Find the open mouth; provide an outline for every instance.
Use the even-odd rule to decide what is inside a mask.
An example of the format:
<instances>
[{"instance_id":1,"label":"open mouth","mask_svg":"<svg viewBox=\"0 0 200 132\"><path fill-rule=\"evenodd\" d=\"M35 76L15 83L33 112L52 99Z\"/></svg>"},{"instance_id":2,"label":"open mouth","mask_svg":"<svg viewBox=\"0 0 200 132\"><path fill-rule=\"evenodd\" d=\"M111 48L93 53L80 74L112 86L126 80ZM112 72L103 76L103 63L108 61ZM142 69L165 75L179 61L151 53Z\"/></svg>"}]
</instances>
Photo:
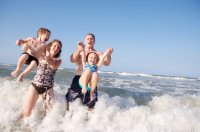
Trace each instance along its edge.
<instances>
[{"instance_id":1,"label":"open mouth","mask_svg":"<svg viewBox=\"0 0 200 132\"><path fill-rule=\"evenodd\" d=\"M89 45L91 45L91 43L86 43Z\"/></svg>"}]
</instances>

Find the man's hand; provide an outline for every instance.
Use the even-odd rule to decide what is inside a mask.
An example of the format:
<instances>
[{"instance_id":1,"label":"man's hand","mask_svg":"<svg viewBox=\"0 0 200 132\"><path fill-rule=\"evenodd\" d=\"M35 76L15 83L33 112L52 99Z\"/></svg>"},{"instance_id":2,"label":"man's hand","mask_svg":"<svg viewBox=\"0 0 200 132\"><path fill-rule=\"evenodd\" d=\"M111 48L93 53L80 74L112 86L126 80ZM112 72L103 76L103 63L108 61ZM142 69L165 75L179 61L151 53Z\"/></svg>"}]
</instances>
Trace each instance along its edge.
<instances>
[{"instance_id":1,"label":"man's hand","mask_svg":"<svg viewBox=\"0 0 200 132\"><path fill-rule=\"evenodd\" d=\"M84 44L80 41L79 40L77 47L78 52L79 51L83 51L84 49Z\"/></svg>"}]
</instances>

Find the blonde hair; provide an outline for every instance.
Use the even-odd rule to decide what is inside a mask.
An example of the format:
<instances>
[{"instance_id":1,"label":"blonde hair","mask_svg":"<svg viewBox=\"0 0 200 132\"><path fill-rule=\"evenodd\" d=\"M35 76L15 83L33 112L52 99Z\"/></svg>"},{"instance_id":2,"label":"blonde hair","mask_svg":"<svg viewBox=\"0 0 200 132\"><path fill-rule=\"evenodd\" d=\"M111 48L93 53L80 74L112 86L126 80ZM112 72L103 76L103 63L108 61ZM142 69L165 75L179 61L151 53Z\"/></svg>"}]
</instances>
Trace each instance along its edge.
<instances>
[{"instance_id":1,"label":"blonde hair","mask_svg":"<svg viewBox=\"0 0 200 132\"><path fill-rule=\"evenodd\" d=\"M37 33L37 37L41 36L40 35L48 33L51 34L51 31L48 29L42 27L38 29Z\"/></svg>"}]
</instances>

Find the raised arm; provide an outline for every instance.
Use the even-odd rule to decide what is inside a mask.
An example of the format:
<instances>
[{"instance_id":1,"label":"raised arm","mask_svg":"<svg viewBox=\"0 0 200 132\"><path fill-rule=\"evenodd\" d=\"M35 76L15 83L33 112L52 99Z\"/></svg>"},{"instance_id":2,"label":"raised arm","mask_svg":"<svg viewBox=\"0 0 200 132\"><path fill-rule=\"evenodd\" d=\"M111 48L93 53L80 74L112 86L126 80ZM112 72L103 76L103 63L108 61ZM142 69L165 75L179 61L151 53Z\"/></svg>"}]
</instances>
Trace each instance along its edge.
<instances>
[{"instance_id":1,"label":"raised arm","mask_svg":"<svg viewBox=\"0 0 200 132\"><path fill-rule=\"evenodd\" d=\"M113 48L108 48L109 52L109 53L105 58L103 64L103 65L108 66L110 65L111 61L111 53L113 52Z\"/></svg>"},{"instance_id":2,"label":"raised arm","mask_svg":"<svg viewBox=\"0 0 200 132\"><path fill-rule=\"evenodd\" d=\"M86 64L86 59L85 50L82 50L80 54L81 54L81 58L82 66L84 67Z\"/></svg>"},{"instance_id":3,"label":"raised arm","mask_svg":"<svg viewBox=\"0 0 200 132\"><path fill-rule=\"evenodd\" d=\"M16 40L16 45L19 46L23 44L29 44L27 43L34 39L33 37L29 37L25 39L22 39Z\"/></svg>"},{"instance_id":4,"label":"raised arm","mask_svg":"<svg viewBox=\"0 0 200 132\"><path fill-rule=\"evenodd\" d=\"M111 54L113 52L113 49L111 48L106 49L106 50L100 58L99 62L98 62L97 67L99 68L99 67L101 67L103 64L105 65L106 62L105 62L107 58L107 61L109 61L109 64L107 65L106 66L110 65L110 61L111 61ZM109 59L109 60L108 60Z\"/></svg>"},{"instance_id":5,"label":"raised arm","mask_svg":"<svg viewBox=\"0 0 200 132\"><path fill-rule=\"evenodd\" d=\"M72 64L73 63L78 62L80 58L80 54L83 49L83 43L79 41L77 47L76 51L70 56L70 60Z\"/></svg>"},{"instance_id":6,"label":"raised arm","mask_svg":"<svg viewBox=\"0 0 200 132\"><path fill-rule=\"evenodd\" d=\"M60 59L56 59L52 58L50 53L49 50L46 50L46 54L45 59L52 69L54 69L54 70L58 68L62 62L62 60Z\"/></svg>"}]
</instances>

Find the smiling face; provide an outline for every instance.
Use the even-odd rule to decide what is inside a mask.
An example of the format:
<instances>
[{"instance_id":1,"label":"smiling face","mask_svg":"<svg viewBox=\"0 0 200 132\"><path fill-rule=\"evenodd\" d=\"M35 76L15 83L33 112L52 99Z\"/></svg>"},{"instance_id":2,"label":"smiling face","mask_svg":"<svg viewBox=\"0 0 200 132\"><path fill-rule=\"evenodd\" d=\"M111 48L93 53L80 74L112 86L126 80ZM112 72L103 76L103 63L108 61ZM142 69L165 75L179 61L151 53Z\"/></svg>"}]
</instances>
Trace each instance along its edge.
<instances>
[{"instance_id":1,"label":"smiling face","mask_svg":"<svg viewBox=\"0 0 200 132\"><path fill-rule=\"evenodd\" d=\"M50 37L50 33L48 32L44 33L46 34L41 34L40 37L41 42L45 43L46 42L48 41Z\"/></svg>"},{"instance_id":2,"label":"smiling face","mask_svg":"<svg viewBox=\"0 0 200 132\"><path fill-rule=\"evenodd\" d=\"M51 42L50 47L50 53L54 56L52 57L56 57L56 58L60 56L62 45L60 41L58 40L53 40L55 41Z\"/></svg>"},{"instance_id":3,"label":"smiling face","mask_svg":"<svg viewBox=\"0 0 200 132\"><path fill-rule=\"evenodd\" d=\"M37 31L37 35L40 41L43 43L47 42L49 40L51 33L51 31L45 28L42 27Z\"/></svg>"},{"instance_id":4,"label":"smiling face","mask_svg":"<svg viewBox=\"0 0 200 132\"><path fill-rule=\"evenodd\" d=\"M88 54L86 58L88 63L91 65L97 64L98 60L98 55L96 53L92 52Z\"/></svg>"},{"instance_id":5,"label":"smiling face","mask_svg":"<svg viewBox=\"0 0 200 132\"><path fill-rule=\"evenodd\" d=\"M91 47L89 48L93 48L94 47L95 39L93 35L91 34L87 34L85 37L85 42L86 46Z\"/></svg>"}]
</instances>

